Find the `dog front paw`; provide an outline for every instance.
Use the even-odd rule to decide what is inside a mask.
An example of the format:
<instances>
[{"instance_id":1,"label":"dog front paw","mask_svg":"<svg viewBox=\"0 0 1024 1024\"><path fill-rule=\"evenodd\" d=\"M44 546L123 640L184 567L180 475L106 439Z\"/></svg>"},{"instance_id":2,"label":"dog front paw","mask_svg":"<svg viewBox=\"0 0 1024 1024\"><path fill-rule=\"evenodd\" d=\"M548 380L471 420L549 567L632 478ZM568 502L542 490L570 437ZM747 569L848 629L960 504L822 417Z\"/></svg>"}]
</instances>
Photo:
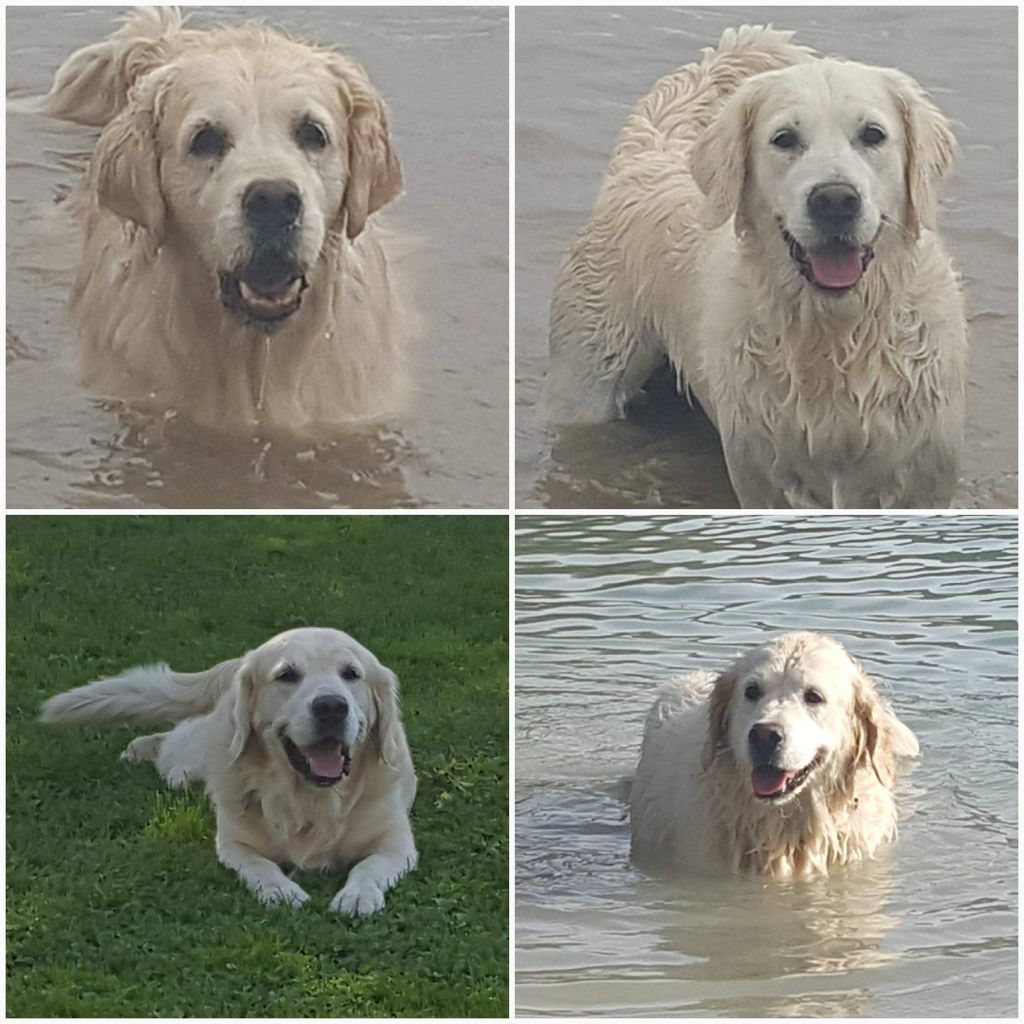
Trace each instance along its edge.
<instances>
[{"instance_id":1,"label":"dog front paw","mask_svg":"<svg viewBox=\"0 0 1024 1024\"><path fill-rule=\"evenodd\" d=\"M309 900L309 896L299 885L287 879L279 883L256 885L255 890L256 894L260 901L266 905L285 905L293 907L299 907Z\"/></svg>"},{"instance_id":2,"label":"dog front paw","mask_svg":"<svg viewBox=\"0 0 1024 1024\"><path fill-rule=\"evenodd\" d=\"M348 883L335 895L330 905L330 910L351 916L369 916L383 908L385 901L383 892L378 885L372 882L366 882Z\"/></svg>"}]
</instances>

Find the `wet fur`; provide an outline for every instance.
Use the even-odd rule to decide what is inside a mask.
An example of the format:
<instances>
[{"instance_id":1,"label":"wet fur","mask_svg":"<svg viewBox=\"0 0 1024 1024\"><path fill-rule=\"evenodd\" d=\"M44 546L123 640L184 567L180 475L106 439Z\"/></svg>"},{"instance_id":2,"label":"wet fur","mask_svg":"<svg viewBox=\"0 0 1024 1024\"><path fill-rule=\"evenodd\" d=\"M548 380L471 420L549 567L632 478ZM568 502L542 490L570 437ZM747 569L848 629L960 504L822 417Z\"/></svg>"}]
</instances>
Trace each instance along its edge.
<instances>
[{"instance_id":1,"label":"wet fur","mask_svg":"<svg viewBox=\"0 0 1024 1024\"><path fill-rule=\"evenodd\" d=\"M955 140L948 122L911 78L897 71L820 57L791 41L792 33L748 26L726 32L716 50L664 77L630 114L611 159L595 207L559 275L551 310L550 364L543 402L545 415L553 423L595 423L617 418L666 356L686 389L697 397L719 429L732 485L743 507L879 508L948 506L956 485L963 432L967 339L959 280L935 230L938 184L954 160ZM822 181L853 178L882 221L873 263L846 296L824 294L801 277L782 240L779 218L800 213L754 159L767 143L753 137L759 114L785 93L798 112L831 128L831 80L871 98L869 112L890 120L893 160L870 166L852 151L837 157L827 148L813 158Z\"/></svg>"},{"instance_id":2,"label":"wet fur","mask_svg":"<svg viewBox=\"0 0 1024 1024\"><path fill-rule=\"evenodd\" d=\"M394 410L400 402L405 382L398 301L373 221L375 213L401 192L401 170L391 143L388 108L358 63L338 52L304 43L258 24L192 31L174 9L143 9L131 14L110 38L72 54L58 72L46 106L54 116L101 128L77 210L84 229L84 251L72 298L72 315L84 345L82 363L86 384L106 395L174 409L198 423L241 428L259 422L295 428L354 420ZM220 302L218 274L248 245L241 232L240 195L256 179L295 181L304 203L300 248L308 282L299 310L275 326L244 324ZM205 111L226 111L240 135L230 157L232 170L211 175L184 151L179 129L191 117ZM286 103L307 103L328 117L333 142L323 154L302 153L288 138ZM252 127L273 128L261 137Z\"/></svg>"},{"instance_id":3,"label":"wet fur","mask_svg":"<svg viewBox=\"0 0 1024 1024\"><path fill-rule=\"evenodd\" d=\"M725 869L780 878L826 874L836 866L871 857L896 836L897 813L893 792L898 757L918 754L917 740L878 694L874 682L837 642L815 634L794 632L749 653L719 675L691 672L663 689L647 717L639 766L629 792L633 853L639 863L656 868ZM828 755L795 796L781 806L758 799L752 791L749 760L731 732L734 716L743 714L742 684L763 671L801 672L815 664L836 666L818 681L835 705ZM791 732L804 728L802 718L787 705L777 715Z\"/></svg>"}]
</instances>

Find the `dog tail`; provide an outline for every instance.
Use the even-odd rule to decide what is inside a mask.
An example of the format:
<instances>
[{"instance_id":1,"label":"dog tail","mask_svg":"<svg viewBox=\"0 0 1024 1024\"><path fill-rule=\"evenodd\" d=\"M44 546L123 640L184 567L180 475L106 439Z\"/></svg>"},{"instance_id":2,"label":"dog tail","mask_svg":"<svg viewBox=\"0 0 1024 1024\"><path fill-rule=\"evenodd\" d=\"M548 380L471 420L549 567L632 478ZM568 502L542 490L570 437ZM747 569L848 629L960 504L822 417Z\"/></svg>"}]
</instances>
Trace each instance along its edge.
<instances>
[{"instance_id":1,"label":"dog tail","mask_svg":"<svg viewBox=\"0 0 1024 1024\"><path fill-rule=\"evenodd\" d=\"M193 673L178 673L163 663L133 668L117 676L106 678L52 697L43 704L40 718L45 722L92 724L127 722L132 723L174 721L209 712L230 685L242 660L236 657L204 671Z\"/></svg>"},{"instance_id":2,"label":"dog tail","mask_svg":"<svg viewBox=\"0 0 1024 1024\"><path fill-rule=\"evenodd\" d=\"M612 167L644 150L661 150L681 144L688 148L710 124L721 106L743 81L759 73L808 62L817 56L813 48L792 42L794 33L760 25L744 25L725 30L717 47L703 48L700 60L683 66L662 78L631 112L612 158Z\"/></svg>"},{"instance_id":3,"label":"dog tail","mask_svg":"<svg viewBox=\"0 0 1024 1024\"><path fill-rule=\"evenodd\" d=\"M106 39L73 52L58 71L51 89L43 102L44 113L83 125L103 127L125 108L130 89L140 77L169 59L174 43L184 24L180 11L173 7L139 7L122 17L120 27Z\"/></svg>"}]
</instances>

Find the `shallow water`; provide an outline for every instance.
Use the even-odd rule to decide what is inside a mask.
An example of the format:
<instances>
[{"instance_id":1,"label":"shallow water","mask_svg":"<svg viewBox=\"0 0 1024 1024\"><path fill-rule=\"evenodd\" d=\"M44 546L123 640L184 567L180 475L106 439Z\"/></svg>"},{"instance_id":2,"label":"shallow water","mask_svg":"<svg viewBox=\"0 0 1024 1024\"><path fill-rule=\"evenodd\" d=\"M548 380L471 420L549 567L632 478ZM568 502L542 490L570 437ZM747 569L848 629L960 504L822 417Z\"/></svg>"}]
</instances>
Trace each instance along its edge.
<instances>
[{"instance_id":1,"label":"shallow water","mask_svg":"<svg viewBox=\"0 0 1024 1024\"><path fill-rule=\"evenodd\" d=\"M508 93L507 86L508 16L503 8L208 8L196 16L197 24L259 16L300 36L340 45L363 62L391 105L396 147L403 164L406 194L383 218L390 234L402 239L395 262L407 279L424 325L414 351L417 385L410 407L382 425L355 427L323 442L298 442L264 436L227 437L174 422L163 423L103 404L77 385L74 336L64 309L75 266L75 248L62 199L78 179L96 132L29 113L24 98L47 91L56 68L71 51L110 32L117 8L12 8L7 10L8 130L7 218L8 504L13 507L160 507L507 506L508 340Z\"/></svg>"},{"instance_id":2,"label":"shallow water","mask_svg":"<svg viewBox=\"0 0 1024 1024\"><path fill-rule=\"evenodd\" d=\"M1011 517L807 517L575 518L538 516L518 520L516 599L516 1015L853 1016L1015 1016L1017 1006L1017 529ZM790 885L747 879L659 881L632 868L619 784L634 768L644 716L657 686L683 669L719 669L739 650L794 627L826 631L846 642L921 741L923 756L898 782L901 838L883 858L822 880Z\"/></svg>"},{"instance_id":3,"label":"shallow water","mask_svg":"<svg viewBox=\"0 0 1024 1024\"><path fill-rule=\"evenodd\" d=\"M558 268L591 209L611 149L629 110L661 75L697 57L699 49L716 43L724 28L748 22L798 30L798 39L821 50L876 64L897 66L917 77L954 122L963 153L943 189L941 231L965 280L972 343L965 452L961 485L953 503L966 507L1017 507L1017 21L1012 7L904 7L702 8L521 8L516 15L516 401L517 507L735 507L716 434L705 419L694 414L666 387L632 420L592 428L549 431L539 422L534 409L546 364L548 310Z\"/></svg>"}]
</instances>

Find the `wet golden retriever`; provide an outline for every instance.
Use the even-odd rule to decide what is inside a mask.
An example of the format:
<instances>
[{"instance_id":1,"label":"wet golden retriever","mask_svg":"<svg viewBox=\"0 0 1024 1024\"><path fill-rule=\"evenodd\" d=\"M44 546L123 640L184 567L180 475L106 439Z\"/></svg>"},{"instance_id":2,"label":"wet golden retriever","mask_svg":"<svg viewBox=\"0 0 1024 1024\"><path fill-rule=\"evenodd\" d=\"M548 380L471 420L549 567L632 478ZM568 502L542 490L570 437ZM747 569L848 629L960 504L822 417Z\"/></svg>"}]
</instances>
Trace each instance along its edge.
<instances>
[{"instance_id":1,"label":"wet golden retriever","mask_svg":"<svg viewBox=\"0 0 1024 1024\"><path fill-rule=\"evenodd\" d=\"M167 665L144 666L52 697L43 705L43 721L86 724L179 721L175 729L134 739L121 757L129 761L150 760L171 787L203 782L217 818L217 855L263 902L302 905L309 896L282 868L349 869L345 884L330 903L332 911L367 916L384 906L384 893L418 861L408 815L416 792L416 778L399 713L396 677L372 653L345 633L327 628L303 628L282 633L247 654L196 673L173 672Z\"/></svg>"},{"instance_id":2,"label":"wet golden retriever","mask_svg":"<svg viewBox=\"0 0 1024 1024\"><path fill-rule=\"evenodd\" d=\"M547 417L554 422L599 422L617 417L666 358L718 427L732 485L742 507L888 508L948 506L957 481L964 420L967 341L961 286L936 231L938 183L951 165L956 145L949 123L911 78L895 70L818 56L791 41L791 33L746 26L725 33L718 48L663 78L632 112L614 151L594 209L559 276L551 312L551 360L545 395Z\"/></svg>"},{"instance_id":3,"label":"wet golden retriever","mask_svg":"<svg viewBox=\"0 0 1024 1024\"><path fill-rule=\"evenodd\" d=\"M72 54L57 74L45 108L55 116L100 128L80 204L85 246L72 298L72 316L83 339L86 384L108 395L171 407L199 423L218 424L276 423L295 429L316 422L345 422L391 410L398 400L404 375L395 295L372 216L401 192L401 170L392 146L387 107L359 64L334 50L313 46L256 23L199 31L187 28L175 9L139 9L108 39Z\"/></svg>"},{"instance_id":4,"label":"wet golden retriever","mask_svg":"<svg viewBox=\"0 0 1024 1024\"><path fill-rule=\"evenodd\" d=\"M780 878L825 874L838 865L871 857L896 835L897 818L893 787L898 757L918 755L917 739L878 694L873 681L837 641L811 632L788 633L738 658L722 674L689 673L662 690L647 718L639 765L629 793L633 856L643 865L689 868L719 867Z\"/></svg>"}]
</instances>

